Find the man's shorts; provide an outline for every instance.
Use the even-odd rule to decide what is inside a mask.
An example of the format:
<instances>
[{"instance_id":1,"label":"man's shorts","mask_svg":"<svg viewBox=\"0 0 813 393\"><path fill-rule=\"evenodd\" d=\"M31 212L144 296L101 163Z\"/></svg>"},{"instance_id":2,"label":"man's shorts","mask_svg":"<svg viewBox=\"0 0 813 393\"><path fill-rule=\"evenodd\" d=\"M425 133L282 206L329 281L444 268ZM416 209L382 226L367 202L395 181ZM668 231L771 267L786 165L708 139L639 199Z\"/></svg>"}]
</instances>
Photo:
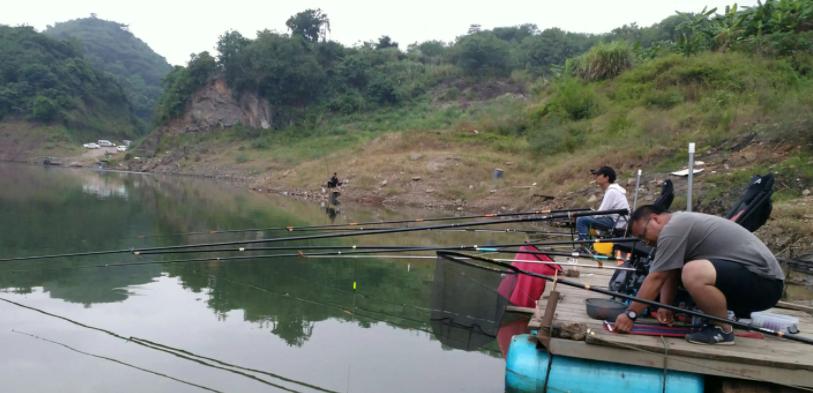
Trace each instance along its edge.
<instances>
[{"instance_id":1,"label":"man's shorts","mask_svg":"<svg viewBox=\"0 0 813 393\"><path fill-rule=\"evenodd\" d=\"M728 309L733 311L739 318L750 318L750 312L761 311L775 306L782 296L784 284L783 280L763 277L747 270L743 264L721 259L709 259L717 273L715 286L725 295L727 301Z\"/></svg>"}]
</instances>

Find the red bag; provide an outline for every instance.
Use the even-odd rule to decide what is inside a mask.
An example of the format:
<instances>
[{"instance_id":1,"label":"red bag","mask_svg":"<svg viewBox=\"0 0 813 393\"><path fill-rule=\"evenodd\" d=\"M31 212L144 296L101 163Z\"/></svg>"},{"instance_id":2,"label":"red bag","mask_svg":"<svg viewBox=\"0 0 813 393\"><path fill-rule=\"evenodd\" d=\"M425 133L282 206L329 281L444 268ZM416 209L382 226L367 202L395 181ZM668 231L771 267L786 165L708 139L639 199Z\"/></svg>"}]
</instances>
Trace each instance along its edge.
<instances>
[{"instance_id":1,"label":"red bag","mask_svg":"<svg viewBox=\"0 0 813 393\"><path fill-rule=\"evenodd\" d=\"M522 274L505 276L498 289L498 292L509 300L512 305L524 307L535 307L537 301L545 290L546 280L542 278L534 277ZM533 263L536 262L555 262L549 256L542 254L531 254L521 252L523 251L539 251L539 249L533 246L527 245L521 247L519 252L514 256L514 260L530 261L528 262L513 262L512 265L523 270L548 276L552 276L563 269L557 264L553 264Z\"/></svg>"}]
</instances>

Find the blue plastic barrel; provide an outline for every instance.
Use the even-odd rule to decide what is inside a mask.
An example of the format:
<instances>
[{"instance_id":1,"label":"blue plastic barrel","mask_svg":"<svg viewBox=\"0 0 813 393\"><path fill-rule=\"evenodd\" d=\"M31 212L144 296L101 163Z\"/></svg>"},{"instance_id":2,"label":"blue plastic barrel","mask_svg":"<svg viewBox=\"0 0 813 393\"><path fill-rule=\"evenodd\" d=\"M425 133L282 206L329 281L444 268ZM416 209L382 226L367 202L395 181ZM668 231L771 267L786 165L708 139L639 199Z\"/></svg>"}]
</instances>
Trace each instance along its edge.
<instances>
[{"instance_id":1,"label":"blue plastic barrel","mask_svg":"<svg viewBox=\"0 0 813 393\"><path fill-rule=\"evenodd\" d=\"M665 392L670 393L703 393L704 385L702 375L675 371L667 371L664 388L664 371L660 369L627 365L615 363L551 355L541 348L537 348L536 341L532 336L525 334L513 337L507 354L505 379L506 391L514 393L523 392L551 392L590 393L599 391L609 393Z\"/></svg>"}]
</instances>

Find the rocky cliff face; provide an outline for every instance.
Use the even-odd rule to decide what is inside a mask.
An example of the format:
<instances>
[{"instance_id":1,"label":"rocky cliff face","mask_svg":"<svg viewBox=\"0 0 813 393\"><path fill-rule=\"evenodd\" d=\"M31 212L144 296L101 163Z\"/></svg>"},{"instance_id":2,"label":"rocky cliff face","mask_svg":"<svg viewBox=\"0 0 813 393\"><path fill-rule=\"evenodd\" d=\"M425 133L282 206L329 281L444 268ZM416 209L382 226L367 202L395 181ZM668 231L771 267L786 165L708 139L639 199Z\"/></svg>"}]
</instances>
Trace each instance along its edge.
<instances>
[{"instance_id":1,"label":"rocky cliff face","mask_svg":"<svg viewBox=\"0 0 813 393\"><path fill-rule=\"evenodd\" d=\"M241 124L248 127L266 129L271 127L272 121L270 104L265 100L254 94L243 93L237 97L223 79L218 78L210 82L203 88L193 95L183 116L173 120L163 126L163 131L176 132L201 132L221 128L226 128Z\"/></svg>"}]
</instances>

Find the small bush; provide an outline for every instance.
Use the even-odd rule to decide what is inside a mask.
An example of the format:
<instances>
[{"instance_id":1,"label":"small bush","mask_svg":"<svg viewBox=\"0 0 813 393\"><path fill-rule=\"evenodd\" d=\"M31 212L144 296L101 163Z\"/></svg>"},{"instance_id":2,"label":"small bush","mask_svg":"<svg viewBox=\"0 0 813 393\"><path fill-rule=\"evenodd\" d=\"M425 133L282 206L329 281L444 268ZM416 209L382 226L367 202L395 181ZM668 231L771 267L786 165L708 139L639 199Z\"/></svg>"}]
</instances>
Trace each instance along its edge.
<instances>
[{"instance_id":1,"label":"small bush","mask_svg":"<svg viewBox=\"0 0 813 393\"><path fill-rule=\"evenodd\" d=\"M675 88L670 88L665 90L653 89L647 91L642 98L644 103L648 106L663 109L668 109L674 107L674 106L683 102L684 98L680 91Z\"/></svg>"},{"instance_id":2,"label":"small bush","mask_svg":"<svg viewBox=\"0 0 813 393\"><path fill-rule=\"evenodd\" d=\"M573 120L589 119L600 113L600 109L599 98L592 87L571 78L565 78L555 85L553 95L544 108L543 115L552 115Z\"/></svg>"},{"instance_id":3,"label":"small bush","mask_svg":"<svg viewBox=\"0 0 813 393\"><path fill-rule=\"evenodd\" d=\"M583 55L575 59L569 64L570 72L575 75L587 81L594 81L610 79L614 78L633 66L634 52L632 48L628 43L621 41L617 41L609 43L599 43Z\"/></svg>"},{"instance_id":4,"label":"small bush","mask_svg":"<svg viewBox=\"0 0 813 393\"><path fill-rule=\"evenodd\" d=\"M36 120L44 122L49 122L53 120L57 117L58 112L58 108L55 102L47 97L41 96L36 96L33 102L32 109L32 117Z\"/></svg>"},{"instance_id":5,"label":"small bush","mask_svg":"<svg viewBox=\"0 0 813 393\"><path fill-rule=\"evenodd\" d=\"M238 163L244 163L249 161L249 157L246 154L242 153L240 154L238 154L235 158L235 162Z\"/></svg>"},{"instance_id":6,"label":"small bush","mask_svg":"<svg viewBox=\"0 0 813 393\"><path fill-rule=\"evenodd\" d=\"M347 114L363 110L365 108L366 104L364 97L356 91L349 91L336 97L329 102L328 107L331 111L340 113Z\"/></svg>"},{"instance_id":7,"label":"small bush","mask_svg":"<svg viewBox=\"0 0 813 393\"><path fill-rule=\"evenodd\" d=\"M529 144L532 150L537 153L549 155L565 152L573 152L583 145L586 139L586 133L584 129L573 124L562 124L558 122L552 122L548 125L529 132Z\"/></svg>"}]
</instances>

